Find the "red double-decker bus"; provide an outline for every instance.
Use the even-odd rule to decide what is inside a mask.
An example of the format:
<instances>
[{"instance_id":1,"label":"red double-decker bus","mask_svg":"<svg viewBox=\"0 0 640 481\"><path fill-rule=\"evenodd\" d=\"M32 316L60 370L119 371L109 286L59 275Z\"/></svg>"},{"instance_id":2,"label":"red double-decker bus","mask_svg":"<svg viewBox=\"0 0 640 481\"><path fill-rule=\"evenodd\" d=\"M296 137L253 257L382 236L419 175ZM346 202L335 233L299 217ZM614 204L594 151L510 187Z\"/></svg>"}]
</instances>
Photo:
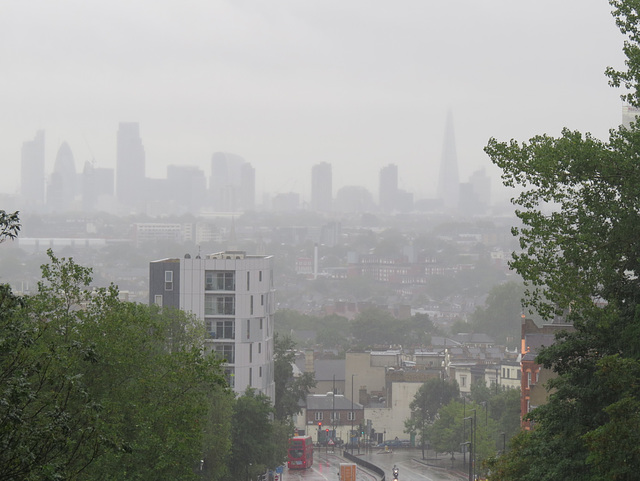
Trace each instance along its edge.
<instances>
[{"instance_id":1,"label":"red double-decker bus","mask_svg":"<svg viewBox=\"0 0 640 481\"><path fill-rule=\"evenodd\" d=\"M289 439L288 446L288 469L306 469L313 465L313 442L311 436L296 436Z\"/></svg>"}]
</instances>

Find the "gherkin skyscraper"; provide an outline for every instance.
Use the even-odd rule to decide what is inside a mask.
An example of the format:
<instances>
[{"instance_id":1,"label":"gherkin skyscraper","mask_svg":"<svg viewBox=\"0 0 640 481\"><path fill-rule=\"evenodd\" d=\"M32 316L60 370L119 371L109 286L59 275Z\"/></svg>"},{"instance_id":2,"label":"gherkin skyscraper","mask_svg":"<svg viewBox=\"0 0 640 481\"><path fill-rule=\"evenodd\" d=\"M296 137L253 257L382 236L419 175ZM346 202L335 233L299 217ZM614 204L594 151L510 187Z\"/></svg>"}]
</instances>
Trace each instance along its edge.
<instances>
[{"instance_id":1,"label":"gherkin skyscraper","mask_svg":"<svg viewBox=\"0 0 640 481\"><path fill-rule=\"evenodd\" d=\"M450 211L454 211L458 209L459 205L459 191L460 187L455 139L452 113L449 111L447 115L444 134L444 141L439 175L438 192L437 196L445 210Z\"/></svg>"}]
</instances>

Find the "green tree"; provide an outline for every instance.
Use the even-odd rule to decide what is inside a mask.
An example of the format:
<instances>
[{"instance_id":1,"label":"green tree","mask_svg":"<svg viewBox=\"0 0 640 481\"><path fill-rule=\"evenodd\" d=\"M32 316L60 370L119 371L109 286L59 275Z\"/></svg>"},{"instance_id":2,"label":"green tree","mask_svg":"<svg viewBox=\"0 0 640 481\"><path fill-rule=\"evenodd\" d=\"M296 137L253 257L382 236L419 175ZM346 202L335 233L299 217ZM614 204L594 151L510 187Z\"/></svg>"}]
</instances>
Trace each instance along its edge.
<instances>
[{"instance_id":1,"label":"green tree","mask_svg":"<svg viewBox=\"0 0 640 481\"><path fill-rule=\"evenodd\" d=\"M640 244L636 241L640 230L640 172L637 165L640 148L640 129L637 124L610 130L608 141L601 141L590 135L565 129L559 138L541 135L523 143L490 141L485 150L502 171L503 182L509 186L521 186L523 190L514 201L523 227L512 229L519 238L521 251L514 255L511 264L523 278L527 286L525 306L547 319L560 318L572 323L576 332L560 334L555 344L541 351L537 360L558 374L547 386L554 391L547 402L529 414L536 428L530 433L519 437L508 454L496 462L492 479L553 480L635 479L637 473L620 464L622 453L630 452L626 466L637 466L637 453L628 444L630 433L621 428L635 425L634 411L640 395L636 376L633 382L612 386L608 379L611 373L640 372L640 285L637 277L640 270ZM630 0L612 0L616 22L626 37L624 52L627 57L625 71L607 70L611 85L627 87L630 91L623 97L633 106L640 106L640 29L638 3Z\"/></svg>"},{"instance_id":2,"label":"green tree","mask_svg":"<svg viewBox=\"0 0 640 481\"><path fill-rule=\"evenodd\" d=\"M471 317L472 329L476 332L486 333L493 337L498 343L515 347L520 337L522 306L522 299L524 295L524 285L520 282L510 281L494 286L490 291L484 306L476 309Z\"/></svg>"},{"instance_id":3,"label":"green tree","mask_svg":"<svg viewBox=\"0 0 640 481\"><path fill-rule=\"evenodd\" d=\"M293 365L295 362L295 343L290 337L280 335L276 333L274 337L274 370L275 392L275 401L274 406L276 419L281 420L289 420L292 416L301 412L300 401L305 400L307 395L316 383L313 373L304 373L298 377L294 377L293 372Z\"/></svg>"},{"instance_id":4,"label":"green tree","mask_svg":"<svg viewBox=\"0 0 640 481\"><path fill-rule=\"evenodd\" d=\"M383 344L395 343L397 339L396 331L397 333L399 326L388 311L376 308L369 308L362 311L351 324L351 334L356 344L363 347L368 347Z\"/></svg>"},{"instance_id":5,"label":"green tree","mask_svg":"<svg viewBox=\"0 0 640 481\"><path fill-rule=\"evenodd\" d=\"M405 421L405 432L415 435L419 435L422 448L422 455L424 460L425 452L425 446L427 442L429 425L432 424L438 415L439 409L450 402L450 401L459 397L460 393L458 385L456 381L446 381L439 378L430 378L419 389L410 405L411 413L411 417Z\"/></svg>"},{"instance_id":6,"label":"green tree","mask_svg":"<svg viewBox=\"0 0 640 481\"><path fill-rule=\"evenodd\" d=\"M216 455L224 459L229 449L229 429L218 433L213 423L229 394L219 363L212 357L204 355L202 325L182 312L120 302L116 287L90 289L91 270L77 264L71 259L57 258L49 251L50 262L42 267L43 277L36 294L16 299L6 286L1 290L3 307L0 313L0 376L3 388L0 400L0 479L76 479L80 480L153 479L197 479L202 458L206 460L212 446L216 446ZM218 411L211 410L216 402Z\"/></svg>"},{"instance_id":7,"label":"green tree","mask_svg":"<svg viewBox=\"0 0 640 481\"><path fill-rule=\"evenodd\" d=\"M8 239L15 239L18 235L20 231L21 227L19 216L19 212L17 211L13 213L8 213L4 210L0 210L0 243L1 243Z\"/></svg>"},{"instance_id":8,"label":"green tree","mask_svg":"<svg viewBox=\"0 0 640 481\"><path fill-rule=\"evenodd\" d=\"M0 400L0 444L4 447L0 452L0 479L72 479L94 460L107 445L97 427L99 419L99 406L92 397L82 376L82 368L95 362L95 353L92 346L78 338L77 330L81 325L78 318L69 308L71 302L87 300L86 295L78 288L88 277L88 271L77 268L70 277L63 274L61 278L51 279L55 290L51 290L44 282L40 283L38 295L17 299L6 285L2 287L2 309L0 313L0 378L2 389Z\"/></svg>"},{"instance_id":9,"label":"green tree","mask_svg":"<svg viewBox=\"0 0 640 481\"><path fill-rule=\"evenodd\" d=\"M230 464L231 479L251 479L267 470L281 464L286 456L286 438L282 444L282 430L281 436L274 439L277 429L270 419L273 414L273 408L268 397L248 387L246 392L236 399L233 411L232 424L232 452Z\"/></svg>"},{"instance_id":10,"label":"green tree","mask_svg":"<svg viewBox=\"0 0 640 481\"><path fill-rule=\"evenodd\" d=\"M480 473L483 460L492 456L496 453L496 425L493 419L483 416L484 407L475 403L467 403L465 407L459 400L453 400L440 409L437 418L427 431L433 447L436 451L449 453L453 455L461 450L461 444L471 441L473 456L476 462L476 473Z\"/></svg>"}]
</instances>

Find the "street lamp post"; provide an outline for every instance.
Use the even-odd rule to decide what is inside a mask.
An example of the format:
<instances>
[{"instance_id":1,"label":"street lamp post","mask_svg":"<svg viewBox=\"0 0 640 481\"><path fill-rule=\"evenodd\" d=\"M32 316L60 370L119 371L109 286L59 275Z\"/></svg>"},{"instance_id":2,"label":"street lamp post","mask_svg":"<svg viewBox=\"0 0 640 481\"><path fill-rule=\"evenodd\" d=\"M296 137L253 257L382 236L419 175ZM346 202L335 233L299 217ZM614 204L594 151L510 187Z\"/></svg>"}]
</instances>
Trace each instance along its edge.
<instances>
[{"instance_id":1,"label":"street lamp post","mask_svg":"<svg viewBox=\"0 0 640 481\"><path fill-rule=\"evenodd\" d=\"M470 433L469 442L463 444L469 444L469 468L468 481L473 481L474 471L474 464L473 459L475 443L474 442L474 417L470 416L463 419L465 420L470 420Z\"/></svg>"},{"instance_id":2,"label":"street lamp post","mask_svg":"<svg viewBox=\"0 0 640 481\"><path fill-rule=\"evenodd\" d=\"M352 374L351 377L351 430L350 434L349 439L351 446L351 453L353 456L353 442L354 420L355 414L354 411L354 399L353 401L354 395L354 385L353 387L354 381L354 376L357 374Z\"/></svg>"}]
</instances>

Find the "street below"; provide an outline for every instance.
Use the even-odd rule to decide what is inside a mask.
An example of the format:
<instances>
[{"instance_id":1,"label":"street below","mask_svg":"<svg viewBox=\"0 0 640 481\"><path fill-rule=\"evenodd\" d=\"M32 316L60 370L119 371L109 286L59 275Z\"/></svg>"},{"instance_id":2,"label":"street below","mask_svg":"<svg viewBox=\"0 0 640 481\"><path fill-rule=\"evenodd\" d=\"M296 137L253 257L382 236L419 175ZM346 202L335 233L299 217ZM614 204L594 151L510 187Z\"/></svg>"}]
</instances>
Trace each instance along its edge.
<instances>
[{"instance_id":1,"label":"street below","mask_svg":"<svg viewBox=\"0 0 640 481\"><path fill-rule=\"evenodd\" d=\"M387 451L375 449L358 455L357 451L353 454L375 465L385 471L387 481L392 481L392 470L395 465L399 471L398 481L465 481L469 477L460 469L453 471L445 468L450 467L451 462L444 457L422 460L422 453L420 449L406 448L393 451ZM339 464L351 462L342 456L342 450L336 449L332 451L325 448L317 448L314 454L314 463L312 467L306 470L290 470L285 468L282 481L339 481ZM378 475L359 466L357 472L357 481L374 481L379 479Z\"/></svg>"}]
</instances>

